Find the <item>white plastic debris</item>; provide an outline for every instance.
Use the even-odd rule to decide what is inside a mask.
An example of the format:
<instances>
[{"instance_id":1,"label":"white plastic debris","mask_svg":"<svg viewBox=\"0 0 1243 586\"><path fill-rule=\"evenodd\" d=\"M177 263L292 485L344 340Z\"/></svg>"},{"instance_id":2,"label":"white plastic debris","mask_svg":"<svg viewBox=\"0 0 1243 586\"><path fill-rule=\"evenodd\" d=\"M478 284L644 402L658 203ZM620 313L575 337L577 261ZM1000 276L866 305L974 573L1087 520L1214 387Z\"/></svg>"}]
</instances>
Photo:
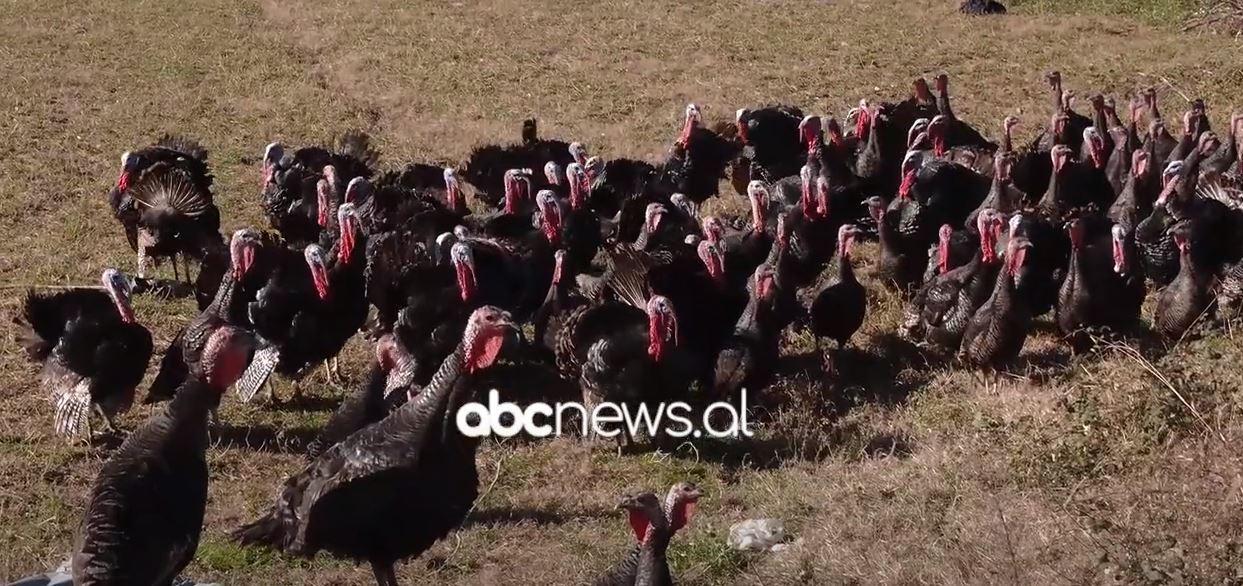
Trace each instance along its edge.
<instances>
[{"instance_id":1,"label":"white plastic debris","mask_svg":"<svg viewBox=\"0 0 1243 586\"><path fill-rule=\"evenodd\" d=\"M742 521L731 526L728 541L729 545L734 549L744 551L763 551L774 550L785 541L785 532L783 520L778 519L752 519Z\"/></svg>"}]
</instances>

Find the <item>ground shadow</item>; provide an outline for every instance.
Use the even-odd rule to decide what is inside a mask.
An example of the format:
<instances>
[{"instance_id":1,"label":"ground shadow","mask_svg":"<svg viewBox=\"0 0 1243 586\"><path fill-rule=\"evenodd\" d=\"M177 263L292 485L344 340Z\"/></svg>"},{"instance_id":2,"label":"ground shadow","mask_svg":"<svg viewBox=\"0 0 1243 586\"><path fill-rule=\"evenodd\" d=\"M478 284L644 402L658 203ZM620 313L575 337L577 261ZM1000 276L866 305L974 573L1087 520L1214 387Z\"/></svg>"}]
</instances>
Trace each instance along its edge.
<instances>
[{"instance_id":1,"label":"ground shadow","mask_svg":"<svg viewBox=\"0 0 1243 586\"><path fill-rule=\"evenodd\" d=\"M292 454L305 453L308 444L315 439L321 430L309 427L279 428L264 424L243 426L235 426L225 422L212 427L209 432L210 440L215 447L229 449L243 449L273 453Z\"/></svg>"},{"instance_id":2,"label":"ground shadow","mask_svg":"<svg viewBox=\"0 0 1243 586\"><path fill-rule=\"evenodd\" d=\"M502 507L479 510L471 514L463 524L463 528L474 526L491 526L528 523L541 526L558 525L574 520L594 520L615 518L618 514L615 508L599 507L568 508L554 506L524 507Z\"/></svg>"}]
</instances>

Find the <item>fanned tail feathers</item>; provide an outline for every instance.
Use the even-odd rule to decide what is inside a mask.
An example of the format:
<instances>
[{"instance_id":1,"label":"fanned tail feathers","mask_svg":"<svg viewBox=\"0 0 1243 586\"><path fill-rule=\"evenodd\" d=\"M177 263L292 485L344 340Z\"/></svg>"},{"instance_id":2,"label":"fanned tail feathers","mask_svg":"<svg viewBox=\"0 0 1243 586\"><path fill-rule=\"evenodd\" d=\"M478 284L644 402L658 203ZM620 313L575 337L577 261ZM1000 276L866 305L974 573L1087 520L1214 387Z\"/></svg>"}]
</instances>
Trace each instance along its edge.
<instances>
[{"instance_id":1,"label":"fanned tail feathers","mask_svg":"<svg viewBox=\"0 0 1243 586\"><path fill-rule=\"evenodd\" d=\"M182 153L205 163L208 157L208 151L199 143L195 140L184 136L165 134L156 143L156 145L162 147Z\"/></svg>"},{"instance_id":2,"label":"fanned tail feathers","mask_svg":"<svg viewBox=\"0 0 1243 586\"><path fill-rule=\"evenodd\" d=\"M1229 188L1225 186L1219 181L1201 181L1198 186L1196 191L1198 196L1205 199L1210 199L1218 201L1232 209L1239 210L1243 210L1243 190Z\"/></svg>"},{"instance_id":3,"label":"fanned tail feathers","mask_svg":"<svg viewBox=\"0 0 1243 586\"><path fill-rule=\"evenodd\" d=\"M626 245L620 245L607 250L606 256L608 265L605 272L606 287L612 290L619 300L640 309L645 309L648 297L648 286L646 280L647 264L644 253Z\"/></svg>"},{"instance_id":4,"label":"fanned tail feathers","mask_svg":"<svg viewBox=\"0 0 1243 586\"><path fill-rule=\"evenodd\" d=\"M211 196L198 189L192 179L185 171L167 164L157 164L144 174L138 183L129 189L129 196L143 208L162 208L169 209L187 217L198 217L208 212L212 206Z\"/></svg>"}]
</instances>

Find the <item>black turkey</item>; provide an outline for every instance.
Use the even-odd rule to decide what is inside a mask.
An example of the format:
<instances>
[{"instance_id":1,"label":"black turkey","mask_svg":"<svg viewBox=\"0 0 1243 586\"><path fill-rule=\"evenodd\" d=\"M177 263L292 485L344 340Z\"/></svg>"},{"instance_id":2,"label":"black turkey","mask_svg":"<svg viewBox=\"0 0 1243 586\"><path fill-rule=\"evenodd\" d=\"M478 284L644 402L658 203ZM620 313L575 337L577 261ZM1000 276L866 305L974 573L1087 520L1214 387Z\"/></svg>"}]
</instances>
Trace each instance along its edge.
<instances>
[{"instance_id":1,"label":"black turkey","mask_svg":"<svg viewBox=\"0 0 1243 586\"><path fill-rule=\"evenodd\" d=\"M31 292L26 295L23 311L17 323L21 329L19 342L31 360L42 364L42 384L55 408L54 430L61 435L74 436L84 424L90 431L90 418L93 412L100 414L109 431L117 432L113 417L130 409L133 401L135 389L143 377L152 353L152 337L147 328L136 322L131 305L131 285L125 276L116 270L105 270L101 279L104 291L82 288L45 295Z\"/></svg>"}]
</instances>

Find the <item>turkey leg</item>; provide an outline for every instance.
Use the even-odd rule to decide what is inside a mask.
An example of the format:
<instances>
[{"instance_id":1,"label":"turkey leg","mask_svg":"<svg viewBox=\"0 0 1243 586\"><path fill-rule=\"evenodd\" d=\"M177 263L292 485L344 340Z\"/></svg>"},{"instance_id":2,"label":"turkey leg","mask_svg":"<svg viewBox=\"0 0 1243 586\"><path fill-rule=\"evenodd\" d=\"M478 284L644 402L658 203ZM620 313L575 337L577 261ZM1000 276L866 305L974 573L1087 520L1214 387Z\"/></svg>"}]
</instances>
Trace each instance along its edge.
<instances>
[{"instance_id":1,"label":"turkey leg","mask_svg":"<svg viewBox=\"0 0 1243 586\"><path fill-rule=\"evenodd\" d=\"M391 563L387 563L372 561L371 566L378 586L398 586L394 569Z\"/></svg>"}]
</instances>

